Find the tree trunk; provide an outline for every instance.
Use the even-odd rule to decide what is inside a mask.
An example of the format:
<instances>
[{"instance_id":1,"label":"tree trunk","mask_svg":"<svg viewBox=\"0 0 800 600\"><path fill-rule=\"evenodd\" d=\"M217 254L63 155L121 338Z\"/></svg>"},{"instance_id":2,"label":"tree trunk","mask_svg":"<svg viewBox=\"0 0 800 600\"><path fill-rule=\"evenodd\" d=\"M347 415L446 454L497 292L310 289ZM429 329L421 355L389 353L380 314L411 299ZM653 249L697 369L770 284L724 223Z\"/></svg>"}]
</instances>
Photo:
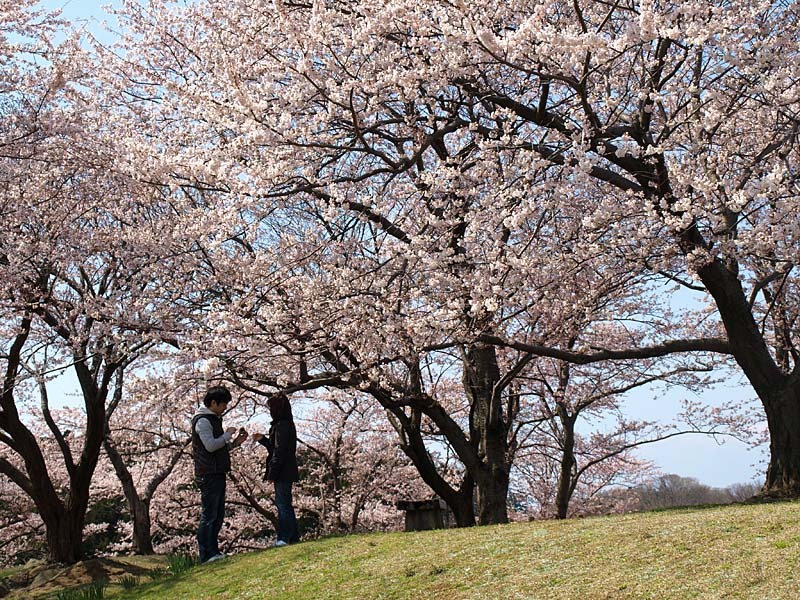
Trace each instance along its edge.
<instances>
[{"instance_id":1,"label":"tree trunk","mask_svg":"<svg viewBox=\"0 0 800 600\"><path fill-rule=\"evenodd\" d=\"M125 464L112 439L108 435L104 441L104 447L121 484L126 498L133 523L133 539L135 550L138 554L149 555L154 554L151 536L151 521L149 513L150 504L149 499L143 499L138 492L130 472Z\"/></svg>"},{"instance_id":2,"label":"tree trunk","mask_svg":"<svg viewBox=\"0 0 800 600\"><path fill-rule=\"evenodd\" d=\"M474 510L473 497L474 484L471 482L466 486L462 486L458 493L449 495L447 499L443 498L452 512L457 527L470 527L475 525L476 519Z\"/></svg>"},{"instance_id":3,"label":"tree trunk","mask_svg":"<svg viewBox=\"0 0 800 600\"><path fill-rule=\"evenodd\" d=\"M344 479L346 475L341 465L341 454L340 450L342 442L341 434L336 442L335 450L330 464L331 474L331 488L329 497L331 498L331 505L330 513L335 515L335 528L337 532L343 532L347 531L347 525L343 517L342 496L342 491L345 487L345 483Z\"/></svg>"},{"instance_id":4,"label":"tree trunk","mask_svg":"<svg viewBox=\"0 0 800 600\"><path fill-rule=\"evenodd\" d=\"M89 496L89 483L87 479L73 476L70 480L70 488L66 502L60 498L53 488L47 486L40 488L33 498L40 515L45 526L45 537L48 548L48 560L53 563L68 564L74 564L83 558L83 531Z\"/></svg>"},{"instance_id":5,"label":"tree trunk","mask_svg":"<svg viewBox=\"0 0 800 600\"><path fill-rule=\"evenodd\" d=\"M507 499L509 483L509 476L507 470L501 466L482 469L478 472L477 481L478 524L482 525L504 523L508 523Z\"/></svg>"},{"instance_id":6,"label":"tree trunk","mask_svg":"<svg viewBox=\"0 0 800 600\"><path fill-rule=\"evenodd\" d=\"M84 523L85 510L73 511L53 512L49 518L45 519L46 535L48 550L48 559L50 563L73 564L82 559L82 534Z\"/></svg>"},{"instance_id":7,"label":"tree trunk","mask_svg":"<svg viewBox=\"0 0 800 600\"><path fill-rule=\"evenodd\" d=\"M508 522L507 501L509 478L507 429L503 417L499 391L494 388L501 378L497 360L496 348L488 345L477 345L469 348L464 352L464 363L463 379L465 391L470 401L470 439L478 451L479 462L474 475L477 487L478 513L478 523L482 525Z\"/></svg>"},{"instance_id":8,"label":"tree trunk","mask_svg":"<svg viewBox=\"0 0 800 600\"><path fill-rule=\"evenodd\" d=\"M556 519L566 519L568 514L568 510L573 488L573 469L575 464L574 449L575 438L574 433L574 419L564 416L561 420L563 430L562 451L560 469L557 487L555 503L556 515Z\"/></svg>"},{"instance_id":9,"label":"tree trunk","mask_svg":"<svg viewBox=\"0 0 800 600\"><path fill-rule=\"evenodd\" d=\"M800 497L800 385L795 383L785 387L771 399L764 403L770 437L770 461L761 495L772 497Z\"/></svg>"},{"instance_id":10,"label":"tree trunk","mask_svg":"<svg viewBox=\"0 0 800 600\"><path fill-rule=\"evenodd\" d=\"M89 489L93 468L85 469L77 469L70 475L68 496L65 501L60 498L58 493L52 485L43 462L31 460L27 466L33 483L29 495L33 500L45 526L45 537L48 547L48 558L52 563L73 564L83 557L83 539L82 535L89 498Z\"/></svg>"},{"instance_id":11,"label":"tree trunk","mask_svg":"<svg viewBox=\"0 0 800 600\"><path fill-rule=\"evenodd\" d=\"M363 510L364 502L360 496L355 503L351 514L349 527L351 532L355 532L357 528L361 511Z\"/></svg>"},{"instance_id":12,"label":"tree trunk","mask_svg":"<svg viewBox=\"0 0 800 600\"><path fill-rule=\"evenodd\" d=\"M767 496L784 497L800 497L800 381L795 374L787 375L777 364L770 353L760 327L756 322L749 302L735 274L716 261L698 270L701 278L714 298L727 333L734 358L740 366L759 397L765 410L770 436L770 461L762 494Z\"/></svg>"},{"instance_id":13,"label":"tree trunk","mask_svg":"<svg viewBox=\"0 0 800 600\"><path fill-rule=\"evenodd\" d=\"M138 502L132 507L133 531L133 540L136 553L143 555L150 555L155 554L152 543L150 508L150 502L144 500Z\"/></svg>"}]
</instances>

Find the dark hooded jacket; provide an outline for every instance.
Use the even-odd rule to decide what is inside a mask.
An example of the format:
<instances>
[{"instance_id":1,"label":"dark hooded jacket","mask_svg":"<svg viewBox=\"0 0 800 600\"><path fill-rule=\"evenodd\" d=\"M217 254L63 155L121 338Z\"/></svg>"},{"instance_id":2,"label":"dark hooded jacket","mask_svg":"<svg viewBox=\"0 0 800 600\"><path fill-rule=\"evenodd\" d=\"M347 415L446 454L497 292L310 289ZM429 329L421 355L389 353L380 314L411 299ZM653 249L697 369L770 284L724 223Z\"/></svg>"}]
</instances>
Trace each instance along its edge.
<instances>
[{"instance_id":1,"label":"dark hooded jacket","mask_svg":"<svg viewBox=\"0 0 800 600\"><path fill-rule=\"evenodd\" d=\"M272 481L297 482L299 477L296 455L297 438L295 424L291 418L283 418L272 422L267 436L262 437L258 442L267 448L268 453L265 470L264 479Z\"/></svg>"}]
</instances>

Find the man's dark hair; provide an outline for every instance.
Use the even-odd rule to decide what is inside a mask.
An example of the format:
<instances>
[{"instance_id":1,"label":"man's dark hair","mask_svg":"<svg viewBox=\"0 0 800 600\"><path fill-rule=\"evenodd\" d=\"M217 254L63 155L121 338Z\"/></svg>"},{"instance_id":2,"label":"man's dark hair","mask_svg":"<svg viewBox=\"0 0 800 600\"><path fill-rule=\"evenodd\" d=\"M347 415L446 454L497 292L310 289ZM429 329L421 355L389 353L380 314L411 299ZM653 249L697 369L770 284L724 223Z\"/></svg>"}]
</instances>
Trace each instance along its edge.
<instances>
[{"instance_id":1,"label":"man's dark hair","mask_svg":"<svg viewBox=\"0 0 800 600\"><path fill-rule=\"evenodd\" d=\"M267 403L271 416L273 420L286 419L292 419L291 407L289 399L287 395L283 393L278 393L269 397Z\"/></svg>"},{"instance_id":2,"label":"man's dark hair","mask_svg":"<svg viewBox=\"0 0 800 600\"><path fill-rule=\"evenodd\" d=\"M223 386L214 386L207 390L203 399L203 403L206 407L210 407L212 402L216 402L217 404L230 403L231 399L231 394L227 388Z\"/></svg>"}]
</instances>

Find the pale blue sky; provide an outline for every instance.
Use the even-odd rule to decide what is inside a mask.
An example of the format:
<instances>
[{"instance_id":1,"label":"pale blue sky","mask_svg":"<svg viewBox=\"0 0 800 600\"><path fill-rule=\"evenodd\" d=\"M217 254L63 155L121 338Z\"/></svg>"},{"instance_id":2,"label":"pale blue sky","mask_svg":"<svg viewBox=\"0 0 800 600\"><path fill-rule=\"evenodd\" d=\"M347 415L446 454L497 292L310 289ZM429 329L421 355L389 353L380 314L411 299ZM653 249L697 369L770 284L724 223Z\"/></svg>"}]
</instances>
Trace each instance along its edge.
<instances>
[{"instance_id":1,"label":"pale blue sky","mask_svg":"<svg viewBox=\"0 0 800 600\"><path fill-rule=\"evenodd\" d=\"M639 451L640 456L656 463L663 472L696 478L706 484L718 487L725 487L734 483L757 481L760 485L765 477L767 455L764 448L750 450L746 444L731 438L714 438L698 435L685 435L642 447ZM750 403L755 396L750 386L736 374L731 381L707 390L698 395L684 390L673 390L662 396L662 392L651 392L643 391L630 395L626 403L626 413L631 417L645 420L660 419L667 420L680 410L681 399L700 400L713 405L724 401L737 400Z\"/></svg>"},{"instance_id":2,"label":"pale blue sky","mask_svg":"<svg viewBox=\"0 0 800 600\"><path fill-rule=\"evenodd\" d=\"M672 473L695 478L709 485L723 487L736 483L754 481L762 483L766 468L763 452L749 451L745 445L732 439L725 440L721 443L710 438L695 435L676 438L644 447L640 451L641 456L656 463L666 473ZM115 19L107 15L101 7L112 5L120 6L119 0L109 0L96 2L89 0L45 0L40 3L45 8L60 8L65 18L83 23L87 31L102 39L111 39L102 29L101 24L106 18L113 26ZM665 396L651 391L639 390L626 401L626 410L632 417L649 420L658 419L668 419L678 411L681 394L685 395L689 392L670 392ZM748 399L754 396L751 387L741 381L730 381L726 386L719 386L703 394L703 399L712 403L732 399ZM70 401L68 378L60 387L62 401Z\"/></svg>"},{"instance_id":3,"label":"pale blue sky","mask_svg":"<svg viewBox=\"0 0 800 600\"><path fill-rule=\"evenodd\" d=\"M103 8L109 6L121 6L120 0L107 0L103 1L83 0L43 0L38 4L45 9L61 9L64 17L74 21L84 21L88 23L99 22L106 18L107 15Z\"/></svg>"}]
</instances>

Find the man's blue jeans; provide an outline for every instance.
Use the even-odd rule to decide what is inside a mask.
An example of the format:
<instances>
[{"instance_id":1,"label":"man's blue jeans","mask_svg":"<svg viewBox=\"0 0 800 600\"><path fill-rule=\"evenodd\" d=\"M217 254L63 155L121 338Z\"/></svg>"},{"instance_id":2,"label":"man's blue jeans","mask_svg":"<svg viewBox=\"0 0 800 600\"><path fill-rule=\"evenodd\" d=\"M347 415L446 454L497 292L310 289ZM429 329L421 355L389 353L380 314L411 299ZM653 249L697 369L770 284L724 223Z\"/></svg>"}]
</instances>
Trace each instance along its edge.
<instances>
[{"instance_id":1,"label":"man's blue jeans","mask_svg":"<svg viewBox=\"0 0 800 600\"><path fill-rule=\"evenodd\" d=\"M226 477L224 473L197 477L197 483L201 493L201 511L200 522L197 535L199 550L199 558L201 563L220 553L218 545L218 535L224 521L225 509Z\"/></svg>"},{"instance_id":2,"label":"man's blue jeans","mask_svg":"<svg viewBox=\"0 0 800 600\"><path fill-rule=\"evenodd\" d=\"M278 516L277 539L289 543L293 543L298 541L299 537L296 517L292 503L292 481L275 481L275 500L278 511Z\"/></svg>"}]
</instances>

